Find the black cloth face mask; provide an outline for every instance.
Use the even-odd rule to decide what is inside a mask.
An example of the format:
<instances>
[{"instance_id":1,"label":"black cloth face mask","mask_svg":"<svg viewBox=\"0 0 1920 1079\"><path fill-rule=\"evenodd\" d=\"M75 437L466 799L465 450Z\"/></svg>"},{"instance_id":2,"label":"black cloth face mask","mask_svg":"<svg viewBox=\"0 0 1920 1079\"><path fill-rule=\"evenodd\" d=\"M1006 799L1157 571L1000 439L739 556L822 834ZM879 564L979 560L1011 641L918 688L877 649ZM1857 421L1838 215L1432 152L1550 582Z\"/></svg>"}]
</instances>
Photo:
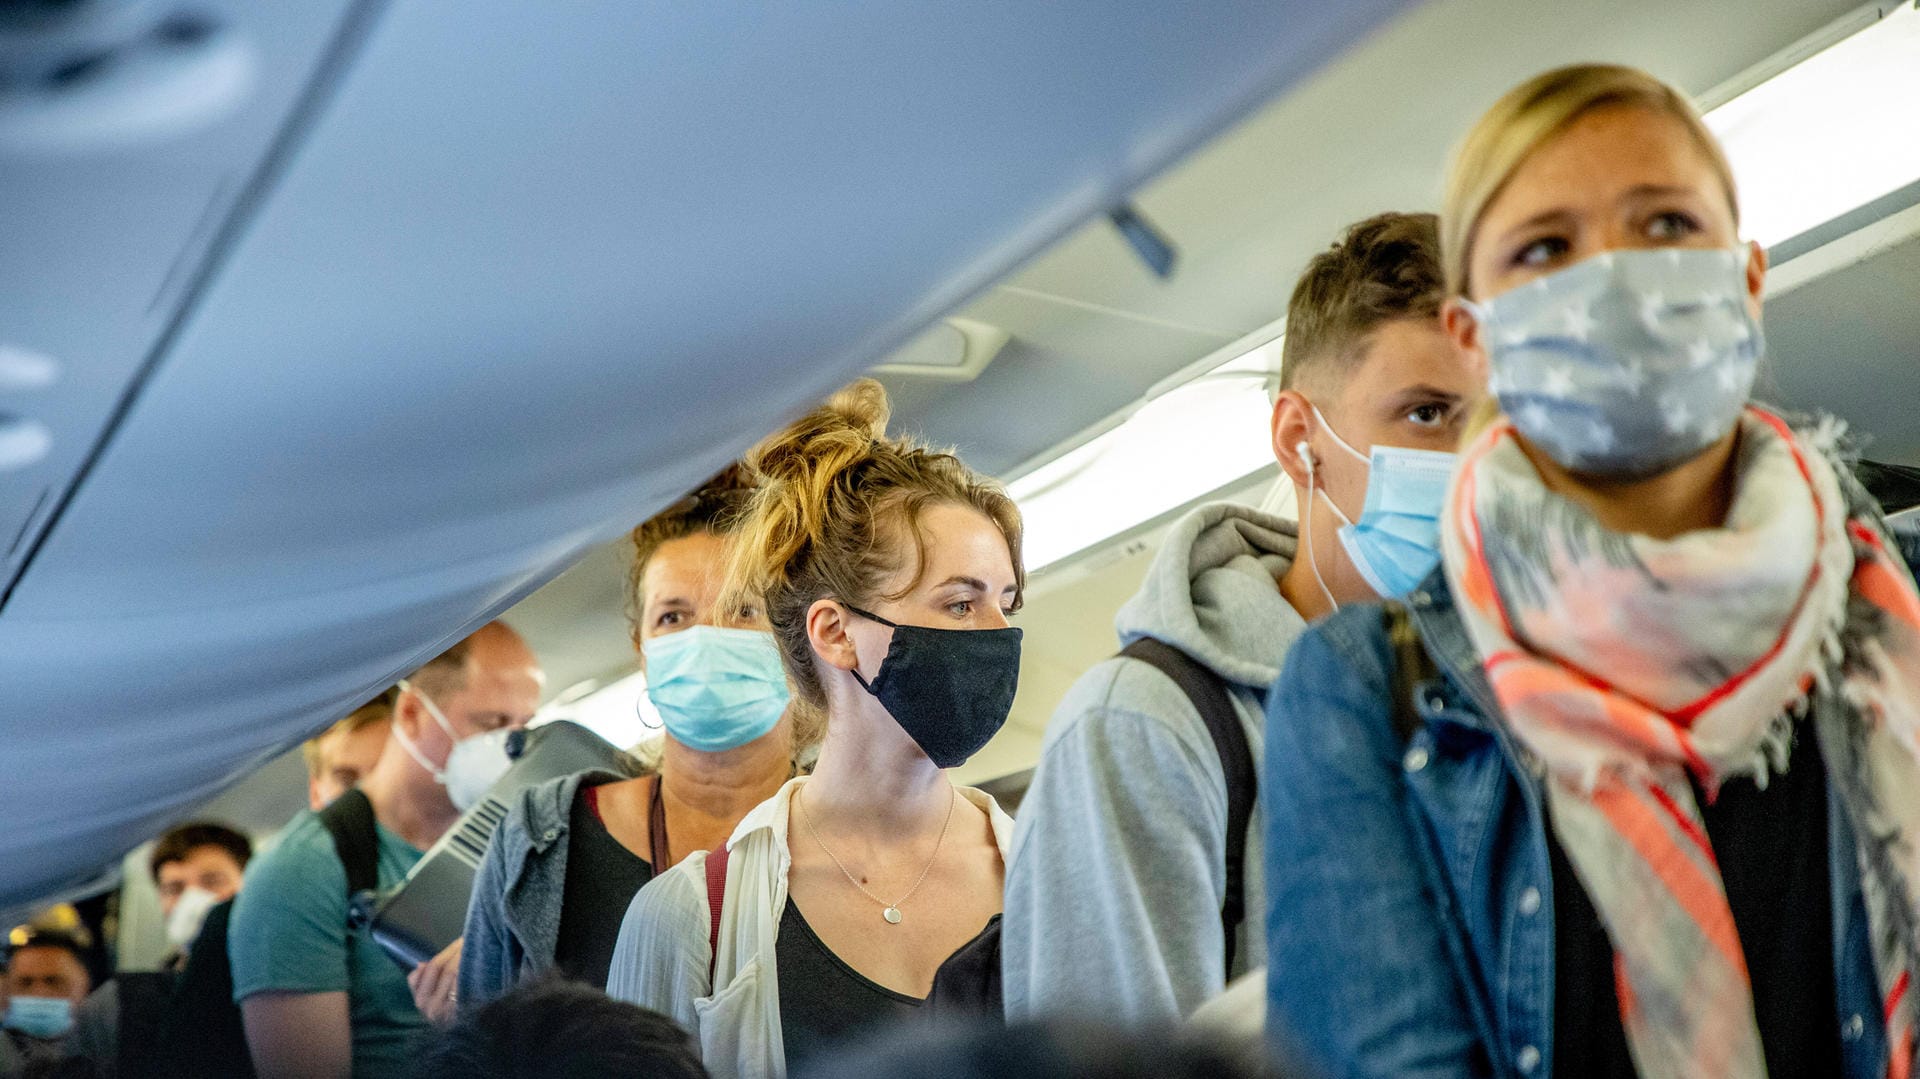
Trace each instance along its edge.
<instances>
[{"instance_id":1,"label":"black cloth face mask","mask_svg":"<svg viewBox=\"0 0 1920 1079\"><path fill-rule=\"evenodd\" d=\"M842 602L851 612L894 630L888 652L870 684L855 668L853 674L938 767L955 768L979 751L1006 723L1017 689L1022 636L1021 629L952 630L899 624Z\"/></svg>"}]
</instances>

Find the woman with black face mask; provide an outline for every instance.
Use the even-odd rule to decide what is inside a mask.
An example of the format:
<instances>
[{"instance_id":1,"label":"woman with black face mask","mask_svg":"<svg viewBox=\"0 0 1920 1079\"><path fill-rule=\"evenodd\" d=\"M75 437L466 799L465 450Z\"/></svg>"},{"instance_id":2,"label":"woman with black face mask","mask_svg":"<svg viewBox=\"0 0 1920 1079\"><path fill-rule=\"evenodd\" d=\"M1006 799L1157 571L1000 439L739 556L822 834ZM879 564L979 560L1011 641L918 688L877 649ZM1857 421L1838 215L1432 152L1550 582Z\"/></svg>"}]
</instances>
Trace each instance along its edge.
<instances>
[{"instance_id":1,"label":"woman with black face mask","mask_svg":"<svg viewBox=\"0 0 1920 1079\"><path fill-rule=\"evenodd\" d=\"M1006 721L1016 687L1021 633L1007 624L1024 588L1018 511L999 486L972 473L956 457L883 435L888 403L879 383L863 379L764 444L747 461L761 486L738 535L724 603L764 608L797 694L828 717L814 775L793 780L743 820L724 849L691 857L637 896L621 929L608 984L610 994L668 1014L693 1030L711 1071L744 1077L782 1076L821 1049L876 1026L941 1011L1000 1013L998 929L1010 820L984 792L954 787L943 773L976 753Z\"/></svg>"}]
</instances>

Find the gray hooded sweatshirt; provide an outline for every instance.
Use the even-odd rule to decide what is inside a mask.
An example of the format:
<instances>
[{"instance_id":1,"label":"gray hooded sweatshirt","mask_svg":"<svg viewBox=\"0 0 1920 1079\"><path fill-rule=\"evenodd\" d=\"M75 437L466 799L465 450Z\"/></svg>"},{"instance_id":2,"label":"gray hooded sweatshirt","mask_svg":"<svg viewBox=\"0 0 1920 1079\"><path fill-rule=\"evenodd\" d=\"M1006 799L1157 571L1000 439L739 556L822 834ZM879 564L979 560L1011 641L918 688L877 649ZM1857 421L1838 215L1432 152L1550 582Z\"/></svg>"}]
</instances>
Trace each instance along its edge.
<instances>
[{"instance_id":1,"label":"gray hooded sweatshirt","mask_svg":"<svg viewBox=\"0 0 1920 1079\"><path fill-rule=\"evenodd\" d=\"M1234 971L1226 970L1221 911L1225 898L1226 779L1215 746L1198 712L1171 679L1143 662L1115 657L1096 666L1074 684L1052 718L1032 786L1021 805L1007 869L1003 942L1004 998L1009 1021L1067 1012L1126 1024L1180 1022L1242 971L1265 965L1261 806L1256 798L1245 854L1246 917L1239 931ZM1230 502L1200 507L1174 524L1139 593L1122 606L1115 623L1122 645L1149 636L1182 650L1227 683L1257 767L1263 748L1264 698L1305 623L1276 586L1296 554L1295 524Z\"/></svg>"}]
</instances>

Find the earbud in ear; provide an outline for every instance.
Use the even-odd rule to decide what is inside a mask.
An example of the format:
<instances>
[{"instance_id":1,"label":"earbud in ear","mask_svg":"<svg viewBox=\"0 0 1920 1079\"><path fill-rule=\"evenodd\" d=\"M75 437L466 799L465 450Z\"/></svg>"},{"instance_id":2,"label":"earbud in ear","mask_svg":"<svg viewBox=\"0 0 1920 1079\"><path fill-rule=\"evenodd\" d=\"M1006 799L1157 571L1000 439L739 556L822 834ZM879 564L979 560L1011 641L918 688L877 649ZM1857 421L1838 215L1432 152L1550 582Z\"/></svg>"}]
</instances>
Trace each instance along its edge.
<instances>
[{"instance_id":1,"label":"earbud in ear","mask_svg":"<svg viewBox=\"0 0 1920 1079\"><path fill-rule=\"evenodd\" d=\"M1296 453L1310 473L1314 468L1316 463L1308 441L1302 440L1295 444Z\"/></svg>"}]
</instances>

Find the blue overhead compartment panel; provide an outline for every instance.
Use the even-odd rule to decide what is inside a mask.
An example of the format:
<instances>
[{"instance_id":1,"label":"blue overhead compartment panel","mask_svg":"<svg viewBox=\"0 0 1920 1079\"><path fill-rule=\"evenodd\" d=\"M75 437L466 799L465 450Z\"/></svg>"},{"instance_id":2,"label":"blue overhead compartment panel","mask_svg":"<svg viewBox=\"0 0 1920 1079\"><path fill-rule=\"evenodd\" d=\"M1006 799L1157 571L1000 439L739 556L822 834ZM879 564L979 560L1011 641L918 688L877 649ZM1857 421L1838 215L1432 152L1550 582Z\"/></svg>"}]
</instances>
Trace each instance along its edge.
<instances>
[{"instance_id":1,"label":"blue overhead compartment panel","mask_svg":"<svg viewBox=\"0 0 1920 1079\"><path fill-rule=\"evenodd\" d=\"M159 355L170 329L261 166L287 134L301 102L317 84L347 22L345 0L196 4L191 14L149 0L91 0L82 3L22 5L0 15L0 598L15 581Z\"/></svg>"},{"instance_id":2,"label":"blue overhead compartment panel","mask_svg":"<svg viewBox=\"0 0 1920 1079\"><path fill-rule=\"evenodd\" d=\"M678 4L439 1L356 6L331 26L300 4L312 56L334 55L276 148L256 145L239 200L223 211L191 278L132 334L98 346L103 385L123 393L87 462L54 492L0 615L0 908L80 885L101 865L332 719L717 468L760 434L846 380L1066 230L1117 205L1142 180L1348 43L1404 1L1215 3ZM10 163L0 173L0 220L77 283L115 258L109 229L87 251L60 251L55 221L14 214ZM103 286L40 296L68 325L133 304L133 282L102 278ZM110 200L140 166L107 153L77 197ZM263 3L232 16L239 31L288 17ZM0 263L24 276L12 241Z\"/></svg>"}]
</instances>

